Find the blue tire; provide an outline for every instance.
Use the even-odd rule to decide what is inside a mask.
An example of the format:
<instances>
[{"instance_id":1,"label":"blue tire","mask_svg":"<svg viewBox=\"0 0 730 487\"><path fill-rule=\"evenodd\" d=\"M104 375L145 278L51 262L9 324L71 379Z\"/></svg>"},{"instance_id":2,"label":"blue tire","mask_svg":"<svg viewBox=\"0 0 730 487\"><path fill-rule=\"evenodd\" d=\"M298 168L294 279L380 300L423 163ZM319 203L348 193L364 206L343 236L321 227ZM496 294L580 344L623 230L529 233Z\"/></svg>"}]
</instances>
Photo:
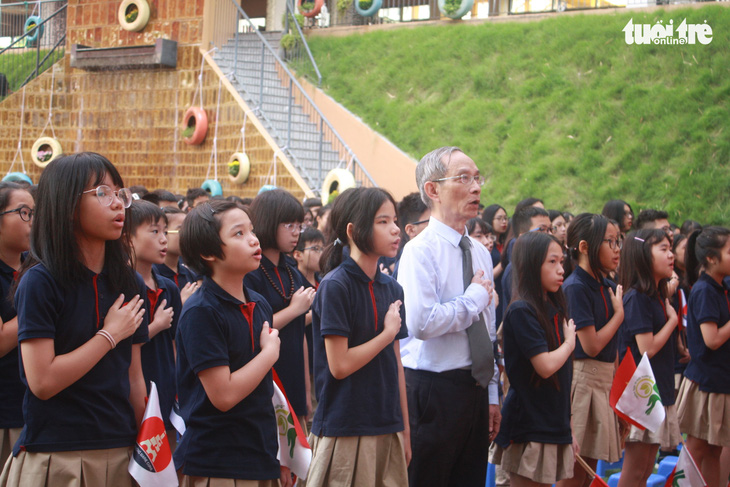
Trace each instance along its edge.
<instances>
[{"instance_id":1,"label":"blue tire","mask_svg":"<svg viewBox=\"0 0 730 487\"><path fill-rule=\"evenodd\" d=\"M383 0L374 0L371 6L366 10L361 9L359 5L359 0L354 0L354 4L356 12L360 15L364 17L370 17L374 15L382 6Z\"/></svg>"},{"instance_id":2,"label":"blue tire","mask_svg":"<svg viewBox=\"0 0 730 487\"><path fill-rule=\"evenodd\" d=\"M201 187L203 189L207 192L212 196L222 196L223 193L221 183L215 180L206 180Z\"/></svg>"},{"instance_id":3,"label":"blue tire","mask_svg":"<svg viewBox=\"0 0 730 487\"><path fill-rule=\"evenodd\" d=\"M23 181L33 185L32 179L27 175L23 173L19 172L12 172L3 177L1 181L14 182L18 182Z\"/></svg>"},{"instance_id":4,"label":"blue tire","mask_svg":"<svg viewBox=\"0 0 730 487\"><path fill-rule=\"evenodd\" d=\"M33 15L26 20L24 27L24 32L28 32L29 27L34 24L40 27L36 27L27 37L27 42L34 43L39 40L42 36L44 31L44 25L41 25L42 20L39 16Z\"/></svg>"},{"instance_id":5,"label":"blue tire","mask_svg":"<svg viewBox=\"0 0 730 487\"><path fill-rule=\"evenodd\" d=\"M257 194L260 194L264 192L273 190L277 189L277 186L269 184L266 184L261 187Z\"/></svg>"}]
</instances>

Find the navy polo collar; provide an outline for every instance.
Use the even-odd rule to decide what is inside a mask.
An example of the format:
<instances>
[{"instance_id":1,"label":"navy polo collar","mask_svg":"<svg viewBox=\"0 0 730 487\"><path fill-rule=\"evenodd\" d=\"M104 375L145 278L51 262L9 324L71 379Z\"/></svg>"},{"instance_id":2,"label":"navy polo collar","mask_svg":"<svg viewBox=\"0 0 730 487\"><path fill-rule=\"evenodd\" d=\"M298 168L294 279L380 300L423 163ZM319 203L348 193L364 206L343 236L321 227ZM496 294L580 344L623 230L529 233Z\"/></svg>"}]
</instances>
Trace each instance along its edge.
<instances>
[{"instance_id":1,"label":"navy polo collar","mask_svg":"<svg viewBox=\"0 0 730 487\"><path fill-rule=\"evenodd\" d=\"M341 265L348 273L362 281L368 283L372 281L380 283L387 283L387 277L380 272L379 265L376 271L375 278L371 280L370 278L351 257L348 256L341 264Z\"/></svg>"},{"instance_id":2,"label":"navy polo collar","mask_svg":"<svg viewBox=\"0 0 730 487\"><path fill-rule=\"evenodd\" d=\"M205 276L203 280L203 287L208 290L217 297L222 300L227 301L237 306L244 304L239 300L231 295L217 284L214 280L207 276ZM242 283L241 283L246 300L246 302L252 302L251 298L247 289Z\"/></svg>"},{"instance_id":3,"label":"navy polo collar","mask_svg":"<svg viewBox=\"0 0 730 487\"><path fill-rule=\"evenodd\" d=\"M726 280L724 278L722 286L718 283L710 276L706 272L702 272L700 275L698 280L702 280L708 283L712 286L717 290L724 293L728 289Z\"/></svg>"},{"instance_id":4,"label":"navy polo collar","mask_svg":"<svg viewBox=\"0 0 730 487\"><path fill-rule=\"evenodd\" d=\"M576 268L573 272L575 273L577 278L582 282L589 286L592 290L598 290L602 287L611 287L606 278L602 276L599 280L593 277L580 266L576 266Z\"/></svg>"},{"instance_id":5,"label":"navy polo collar","mask_svg":"<svg viewBox=\"0 0 730 487\"><path fill-rule=\"evenodd\" d=\"M0 273L2 273L8 275L12 275L17 271L11 267L7 264L4 261L0 260ZM22 258L21 261L22 263Z\"/></svg>"},{"instance_id":6,"label":"navy polo collar","mask_svg":"<svg viewBox=\"0 0 730 487\"><path fill-rule=\"evenodd\" d=\"M279 263L275 266L272 261L262 254L261 266L267 269L272 269L276 268L285 269L287 264L286 259L286 254L279 252Z\"/></svg>"}]
</instances>

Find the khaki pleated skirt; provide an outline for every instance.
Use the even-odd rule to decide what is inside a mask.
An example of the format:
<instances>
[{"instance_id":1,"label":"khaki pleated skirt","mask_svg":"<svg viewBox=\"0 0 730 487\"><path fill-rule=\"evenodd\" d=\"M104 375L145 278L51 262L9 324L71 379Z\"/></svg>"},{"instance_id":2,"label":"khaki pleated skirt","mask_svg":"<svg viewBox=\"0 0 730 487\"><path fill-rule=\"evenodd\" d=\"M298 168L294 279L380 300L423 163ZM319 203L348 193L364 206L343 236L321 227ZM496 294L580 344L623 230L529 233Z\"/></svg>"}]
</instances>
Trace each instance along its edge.
<instances>
[{"instance_id":1,"label":"khaki pleated skirt","mask_svg":"<svg viewBox=\"0 0 730 487\"><path fill-rule=\"evenodd\" d=\"M680 430L684 433L706 441L711 445L724 446L730 446L730 394L709 393L701 391L697 383L688 379L684 378L681 384L677 401L677 412L679 420Z\"/></svg>"},{"instance_id":2,"label":"khaki pleated skirt","mask_svg":"<svg viewBox=\"0 0 730 487\"><path fill-rule=\"evenodd\" d=\"M576 359L574 363L574 371L571 392L572 414L572 428L573 434L580 447L581 456L611 462L617 462L621 456L620 436L618 419L609 404L609 395L614 375L614 364L590 359Z\"/></svg>"},{"instance_id":3,"label":"khaki pleated skirt","mask_svg":"<svg viewBox=\"0 0 730 487\"><path fill-rule=\"evenodd\" d=\"M11 457L6 464L0 477L0 487L132 487L136 485L127 470L132 453L132 447L109 449L54 452L31 452L21 451L17 457Z\"/></svg>"},{"instance_id":4,"label":"khaki pleated skirt","mask_svg":"<svg viewBox=\"0 0 730 487\"><path fill-rule=\"evenodd\" d=\"M490 448L489 462L496 465L500 465L504 471L522 476L539 483L552 484L560 480L572 478L574 474L574 466L575 458L571 444L549 444L533 442L513 443L504 450L494 442Z\"/></svg>"},{"instance_id":5,"label":"khaki pleated skirt","mask_svg":"<svg viewBox=\"0 0 730 487\"><path fill-rule=\"evenodd\" d=\"M199 477L183 475L179 476L180 487L280 487L280 480L247 480L205 477Z\"/></svg>"},{"instance_id":6,"label":"khaki pleated skirt","mask_svg":"<svg viewBox=\"0 0 730 487\"><path fill-rule=\"evenodd\" d=\"M347 486L368 487L401 487L409 485L403 438L403 432L375 436L339 437L318 437L312 434L309 437L313 457L308 473L306 483L307 487L343 487ZM301 481L296 485L304 485Z\"/></svg>"},{"instance_id":7,"label":"khaki pleated skirt","mask_svg":"<svg viewBox=\"0 0 730 487\"><path fill-rule=\"evenodd\" d=\"M629 442L639 442L649 444L658 444L662 450L674 449L682 440L677 416L676 405L665 406L666 417L664 421L657 432L653 433L647 429L642 431L642 430L632 425L627 440Z\"/></svg>"},{"instance_id":8,"label":"khaki pleated skirt","mask_svg":"<svg viewBox=\"0 0 730 487\"><path fill-rule=\"evenodd\" d=\"M9 457L12 455L13 448L19 437L22 430L22 428L9 428L5 429L0 429L0 465L4 465Z\"/></svg>"}]
</instances>

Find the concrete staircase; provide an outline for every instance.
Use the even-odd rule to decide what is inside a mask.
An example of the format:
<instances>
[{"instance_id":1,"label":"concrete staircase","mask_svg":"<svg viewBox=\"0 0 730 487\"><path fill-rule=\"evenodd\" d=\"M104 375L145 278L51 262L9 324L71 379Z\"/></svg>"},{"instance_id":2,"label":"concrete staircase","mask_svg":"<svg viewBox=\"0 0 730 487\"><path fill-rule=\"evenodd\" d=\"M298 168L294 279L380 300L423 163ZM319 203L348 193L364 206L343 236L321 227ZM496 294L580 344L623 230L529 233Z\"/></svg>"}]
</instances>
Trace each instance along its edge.
<instances>
[{"instance_id":1,"label":"concrete staircase","mask_svg":"<svg viewBox=\"0 0 730 487\"><path fill-rule=\"evenodd\" d=\"M340 165L341 159L331 143L320 133L319 118L315 124L300 104L296 103L291 95L289 80L286 74L281 70L277 71L277 61L255 33L239 34L237 51L235 39L231 40L213 54L214 59L225 74L234 73L230 78L232 83L259 118L280 147L284 148L291 161L311 188L318 193L327 174L330 170ZM261 32L278 56L281 32Z\"/></svg>"}]
</instances>

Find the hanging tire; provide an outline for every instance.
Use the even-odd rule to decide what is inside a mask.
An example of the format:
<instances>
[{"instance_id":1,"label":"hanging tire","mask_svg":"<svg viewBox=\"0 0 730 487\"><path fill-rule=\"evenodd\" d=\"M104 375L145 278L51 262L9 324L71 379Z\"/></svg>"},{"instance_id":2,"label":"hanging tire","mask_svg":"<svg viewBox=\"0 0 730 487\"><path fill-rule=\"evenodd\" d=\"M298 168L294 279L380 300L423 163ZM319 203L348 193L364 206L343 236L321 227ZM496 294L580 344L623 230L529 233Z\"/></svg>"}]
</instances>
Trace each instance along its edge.
<instances>
[{"instance_id":1,"label":"hanging tire","mask_svg":"<svg viewBox=\"0 0 730 487\"><path fill-rule=\"evenodd\" d=\"M199 145L203 143L207 134L208 126L208 119L206 111L199 107L189 107L185 113L184 120L184 127L187 128L191 126L194 126L193 134L189 137L184 137L184 142L189 145Z\"/></svg>"},{"instance_id":2,"label":"hanging tire","mask_svg":"<svg viewBox=\"0 0 730 487\"><path fill-rule=\"evenodd\" d=\"M28 17L24 25L24 32L27 32L31 25L38 26L33 29L31 34L26 37L27 43L35 44L43 36L44 30L44 25L41 25L42 20L40 16L32 15Z\"/></svg>"},{"instance_id":3,"label":"hanging tire","mask_svg":"<svg viewBox=\"0 0 730 487\"><path fill-rule=\"evenodd\" d=\"M148 23L150 16L150 7L146 0L124 0L120 5L118 11L118 20L121 26L125 30L135 32L141 31ZM136 7L138 12L137 17L131 22L127 20L127 15L132 8Z\"/></svg>"},{"instance_id":4,"label":"hanging tire","mask_svg":"<svg viewBox=\"0 0 730 487\"><path fill-rule=\"evenodd\" d=\"M474 4L474 0L462 0L458 9L454 12L450 14L446 13L445 8L445 0L438 0L437 4L440 12L442 15L455 20L461 19L465 15L471 10Z\"/></svg>"},{"instance_id":5,"label":"hanging tire","mask_svg":"<svg viewBox=\"0 0 730 487\"><path fill-rule=\"evenodd\" d=\"M383 0L373 0L372 5L368 9L364 9L360 8L359 4L359 0L354 0L354 4L356 12L360 15L364 17L370 17L374 15L382 6Z\"/></svg>"},{"instance_id":6,"label":"hanging tire","mask_svg":"<svg viewBox=\"0 0 730 487\"><path fill-rule=\"evenodd\" d=\"M299 12L305 17L311 18L315 17L320 13L321 9L324 4L324 0L314 0L314 7L309 12L304 12L301 8L302 3L307 3L302 0L298 0ZM305 0L308 1L310 0Z\"/></svg>"},{"instance_id":7,"label":"hanging tire","mask_svg":"<svg viewBox=\"0 0 730 487\"><path fill-rule=\"evenodd\" d=\"M208 192L210 196L222 196L223 193L221 183L216 180L206 180L201 186L201 188Z\"/></svg>"},{"instance_id":8,"label":"hanging tire","mask_svg":"<svg viewBox=\"0 0 730 487\"><path fill-rule=\"evenodd\" d=\"M336 191L340 194L347 189L356 187L356 182L352 173L345 169L339 168L335 168L328 173L324 180L321 195L321 200L324 205L328 204L331 194Z\"/></svg>"},{"instance_id":9,"label":"hanging tire","mask_svg":"<svg viewBox=\"0 0 730 487\"><path fill-rule=\"evenodd\" d=\"M33 145L31 151L31 160L39 167L44 168L53 160L60 156L63 152L60 144L56 139L49 137L40 137ZM48 153L50 150L50 156Z\"/></svg>"},{"instance_id":10,"label":"hanging tire","mask_svg":"<svg viewBox=\"0 0 730 487\"><path fill-rule=\"evenodd\" d=\"M235 177L229 173L229 178L232 183L239 184L244 184L247 180L249 176L250 172L250 161L248 156L244 153L240 152L236 152L230 157L229 164L235 161L239 161L239 169L238 173Z\"/></svg>"},{"instance_id":11,"label":"hanging tire","mask_svg":"<svg viewBox=\"0 0 730 487\"><path fill-rule=\"evenodd\" d=\"M260 194L264 192L278 189L276 185L268 184L264 185L259 189L259 190L257 194Z\"/></svg>"},{"instance_id":12,"label":"hanging tire","mask_svg":"<svg viewBox=\"0 0 730 487\"><path fill-rule=\"evenodd\" d=\"M32 179L26 174L19 172L12 172L3 177L1 181L12 182L26 182L33 185Z\"/></svg>"}]
</instances>

